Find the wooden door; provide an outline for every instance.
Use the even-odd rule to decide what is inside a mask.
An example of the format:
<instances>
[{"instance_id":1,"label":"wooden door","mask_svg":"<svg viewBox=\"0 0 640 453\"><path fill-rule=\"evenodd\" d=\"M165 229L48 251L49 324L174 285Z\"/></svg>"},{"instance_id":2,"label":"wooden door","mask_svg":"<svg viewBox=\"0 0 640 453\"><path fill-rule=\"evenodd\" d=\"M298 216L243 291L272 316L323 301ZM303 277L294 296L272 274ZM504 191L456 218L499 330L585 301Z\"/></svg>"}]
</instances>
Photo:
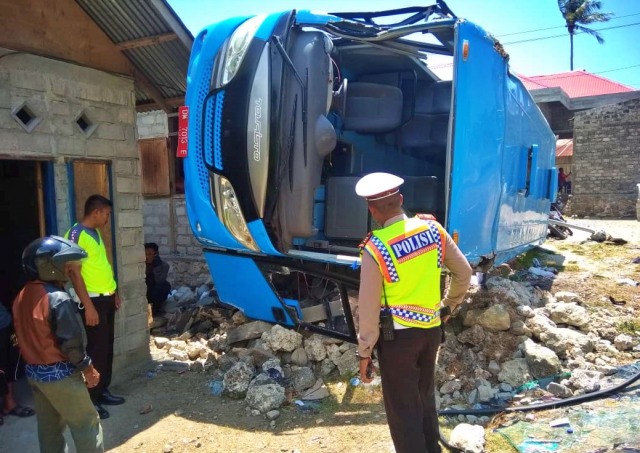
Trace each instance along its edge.
<instances>
[{"instance_id":1,"label":"wooden door","mask_svg":"<svg viewBox=\"0 0 640 453\"><path fill-rule=\"evenodd\" d=\"M145 196L170 196L170 188L169 157L167 139L163 138L147 139L138 141L141 164L142 178L142 194Z\"/></svg>"},{"instance_id":2,"label":"wooden door","mask_svg":"<svg viewBox=\"0 0 640 453\"><path fill-rule=\"evenodd\" d=\"M109 176L110 168L109 163L83 160L75 160L73 163L73 175L75 210L76 221L81 221L84 216L84 208L85 202L89 196L96 194L101 195L107 198L111 198L110 189L110 180ZM104 241L107 252L108 259L114 268L113 253L113 245L114 241L112 227L114 220L113 213L110 221L101 230L101 234Z\"/></svg>"}]
</instances>

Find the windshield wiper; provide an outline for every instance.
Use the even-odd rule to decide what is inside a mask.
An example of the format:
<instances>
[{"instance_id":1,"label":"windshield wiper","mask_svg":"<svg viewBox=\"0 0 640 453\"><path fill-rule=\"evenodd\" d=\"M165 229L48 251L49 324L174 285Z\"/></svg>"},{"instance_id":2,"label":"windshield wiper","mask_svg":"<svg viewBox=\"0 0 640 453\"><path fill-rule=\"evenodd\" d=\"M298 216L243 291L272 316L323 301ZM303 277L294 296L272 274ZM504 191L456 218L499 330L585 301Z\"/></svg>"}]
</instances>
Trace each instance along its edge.
<instances>
[{"instance_id":1,"label":"windshield wiper","mask_svg":"<svg viewBox=\"0 0 640 453\"><path fill-rule=\"evenodd\" d=\"M289 134L287 144L287 156L288 160L289 172L289 182L290 190L293 191L293 156L294 158L293 148L295 140L295 131L297 108L298 103L297 100L297 93L294 98L294 102L292 111L292 115Z\"/></svg>"},{"instance_id":2,"label":"windshield wiper","mask_svg":"<svg viewBox=\"0 0 640 453\"><path fill-rule=\"evenodd\" d=\"M301 88L302 92L302 108L303 138L303 147L304 163L306 168L307 162L307 84L302 80L291 59L284 48L281 38L275 34L271 39L289 69L290 69ZM308 82L308 67L306 77Z\"/></svg>"}]
</instances>

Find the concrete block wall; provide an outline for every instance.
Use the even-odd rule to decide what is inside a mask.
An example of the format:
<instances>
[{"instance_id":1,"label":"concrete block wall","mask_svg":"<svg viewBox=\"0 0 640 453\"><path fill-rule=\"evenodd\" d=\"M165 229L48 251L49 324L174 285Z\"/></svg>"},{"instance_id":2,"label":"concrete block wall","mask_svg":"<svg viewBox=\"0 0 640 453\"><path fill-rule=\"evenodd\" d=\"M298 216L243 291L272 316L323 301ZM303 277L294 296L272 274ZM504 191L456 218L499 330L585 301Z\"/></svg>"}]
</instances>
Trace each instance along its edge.
<instances>
[{"instance_id":1,"label":"concrete block wall","mask_svg":"<svg viewBox=\"0 0 640 453\"><path fill-rule=\"evenodd\" d=\"M174 218L174 229L175 247L174 252L168 257L168 261L171 265L170 276L172 283L176 286L197 286L211 282L210 274L203 256L202 247L192 233L189 223L186 211L186 203L184 197L175 195L172 199L172 211Z\"/></svg>"},{"instance_id":2,"label":"concrete block wall","mask_svg":"<svg viewBox=\"0 0 640 453\"><path fill-rule=\"evenodd\" d=\"M30 54L18 53L6 55L0 60L0 157L12 159L45 159L54 161L57 224L59 234L63 234L69 228L71 220L66 163L75 159L109 161L112 174L117 266L119 289L123 302L123 307L116 316L116 332L114 366L117 369L148 357L147 303L145 298L142 199L140 187L140 166L136 140L136 124L134 84L132 79ZM10 114L23 103L41 120L32 131L27 132ZM92 133L87 137L75 121L83 113L95 127Z\"/></svg>"},{"instance_id":3,"label":"concrete block wall","mask_svg":"<svg viewBox=\"0 0 640 453\"><path fill-rule=\"evenodd\" d=\"M164 111L150 111L148 112L141 112L137 114L137 127L138 135L140 139L167 137L168 135L168 121L167 116Z\"/></svg>"},{"instance_id":4,"label":"concrete block wall","mask_svg":"<svg viewBox=\"0 0 640 453\"><path fill-rule=\"evenodd\" d=\"M202 253L202 248L193 235L190 228L186 212L185 200L183 195L176 195L166 198L144 199L144 242L156 242L159 246L159 251L163 259L170 264L169 280L173 287L186 286L197 286L210 282L210 275Z\"/></svg>"},{"instance_id":5,"label":"concrete block wall","mask_svg":"<svg viewBox=\"0 0 640 453\"><path fill-rule=\"evenodd\" d=\"M573 193L569 208L571 213L581 216L622 217L635 217L636 213L637 185L640 181L640 98L580 112L575 115L574 126L574 164L572 177Z\"/></svg>"}]
</instances>

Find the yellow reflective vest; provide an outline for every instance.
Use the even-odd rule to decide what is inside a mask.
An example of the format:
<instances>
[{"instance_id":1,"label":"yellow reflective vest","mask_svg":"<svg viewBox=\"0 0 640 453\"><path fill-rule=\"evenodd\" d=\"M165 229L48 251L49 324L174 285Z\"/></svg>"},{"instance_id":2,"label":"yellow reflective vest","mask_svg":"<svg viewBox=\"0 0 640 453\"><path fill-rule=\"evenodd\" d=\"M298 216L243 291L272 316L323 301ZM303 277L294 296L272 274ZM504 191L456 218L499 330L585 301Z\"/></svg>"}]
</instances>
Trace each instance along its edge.
<instances>
[{"instance_id":1,"label":"yellow reflective vest","mask_svg":"<svg viewBox=\"0 0 640 453\"><path fill-rule=\"evenodd\" d=\"M383 290L381 300L381 309L385 304L385 297L395 322L407 327L430 328L440 325L440 309L441 293L440 284L441 270L444 262L446 238L444 228L437 222L430 220L424 220L414 217L397 222L382 229L373 231L364 248L373 258L377 264L383 277Z\"/></svg>"}]
</instances>

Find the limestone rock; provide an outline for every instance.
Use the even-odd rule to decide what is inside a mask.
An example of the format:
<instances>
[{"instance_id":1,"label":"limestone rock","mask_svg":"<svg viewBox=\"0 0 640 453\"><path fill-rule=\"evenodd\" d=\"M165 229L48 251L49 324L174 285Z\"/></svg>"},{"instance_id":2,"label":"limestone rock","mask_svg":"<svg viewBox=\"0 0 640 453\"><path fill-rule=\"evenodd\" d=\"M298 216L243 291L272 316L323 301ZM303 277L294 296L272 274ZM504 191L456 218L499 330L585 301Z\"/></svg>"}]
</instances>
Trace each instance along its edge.
<instances>
[{"instance_id":1,"label":"limestone rock","mask_svg":"<svg viewBox=\"0 0 640 453\"><path fill-rule=\"evenodd\" d=\"M272 330L273 325L262 321L253 321L241 325L235 324L238 326L227 331L226 337L228 344L233 344L241 341L257 339L266 333ZM239 313L243 316L240 311L235 314ZM276 349L271 348L275 351Z\"/></svg>"},{"instance_id":2,"label":"limestone rock","mask_svg":"<svg viewBox=\"0 0 640 453\"><path fill-rule=\"evenodd\" d=\"M450 394L462 388L462 385L459 379L455 379L446 382L441 386L440 391L441 394Z\"/></svg>"},{"instance_id":3,"label":"limestone rock","mask_svg":"<svg viewBox=\"0 0 640 453\"><path fill-rule=\"evenodd\" d=\"M521 316L528 318L533 317L535 314L533 310L530 306L523 305L516 307L516 312Z\"/></svg>"},{"instance_id":4,"label":"limestone rock","mask_svg":"<svg viewBox=\"0 0 640 453\"><path fill-rule=\"evenodd\" d=\"M227 340L227 333L222 334L216 334L211 338L207 342L208 347L214 351L219 352L227 351L229 347L229 344Z\"/></svg>"},{"instance_id":5,"label":"limestone rock","mask_svg":"<svg viewBox=\"0 0 640 453\"><path fill-rule=\"evenodd\" d=\"M498 375L498 380L501 382L505 382L514 387L518 387L526 382L530 381L531 377L526 359L513 359L502 364L502 369Z\"/></svg>"},{"instance_id":6,"label":"limestone rock","mask_svg":"<svg viewBox=\"0 0 640 453\"><path fill-rule=\"evenodd\" d=\"M253 371L245 362L238 362L233 365L231 369L225 373L223 380L224 388L225 393L233 397L243 397L246 393L253 376Z\"/></svg>"},{"instance_id":7,"label":"limestone rock","mask_svg":"<svg viewBox=\"0 0 640 453\"><path fill-rule=\"evenodd\" d=\"M327 354L327 350L320 335L315 334L308 338L304 342L304 349L306 352L309 359L313 361L319 362L326 358Z\"/></svg>"},{"instance_id":8,"label":"limestone rock","mask_svg":"<svg viewBox=\"0 0 640 453\"><path fill-rule=\"evenodd\" d=\"M248 322L248 318L240 311L236 311L232 316L232 320L235 325L238 326L245 324Z\"/></svg>"},{"instance_id":9,"label":"limestone rock","mask_svg":"<svg viewBox=\"0 0 640 453\"><path fill-rule=\"evenodd\" d=\"M342 354L340 358L336 364L338 368L340 375L342 375L359 372L359 361L355 353L355 348L348 350Z\"/></svg>"},{"instance_id":10,"label":"limestone rock","mask_svg":"<svg viewBox=\"0 0 640 453\"><path fill-rule=\"evenodd\" d=\"M319 371L321 376L326 376L330 374L336 367L335 363L331 360L328 357L321 362Z\"/></svg>"},{"instance_id":11,"label":"limestone rock","mask_svg":"<svg viewBox=\"0 0 640 453\"><path fill-rule=\"evenodd\" d=\"M316 382L316 378L313 372L310 368L306 367L300 367L293 370L291 375L290 380L292 387L299 393L313 386Z\"/></svg>"},{"instance_id":12,"label":"limestone rock","mask_svg":"<svg viewBox=\"0 0 640 453\"><path fill-rule=\"evenodd\" d=\"M487 402L491 400L498 392L498 390L491 387L490 383L486 381L479 384L476 391L478 391L477 398L478 402Z\"/></svg>"},{"instance_id":13,"label":"limestone rock","mask_svg":"<svg viewBox=\"0 0 640 453\"><path fill-rule=\"evenodd\" d=\"M592 351L594 347L593 341L589 336L568 328L555 328L541 333L540 338L544 343L561 357L566 356L568 352L572 351L574 354L579 353L587 353Z\"/></svg>"},{"instance_id":14,"label":"limestone rock","mask_svg":"<svg viewBox=\"0 0 640 453\"><path fill-rule=\"evenodd\" d=\"M305 366L308 364L309 360L307 353L304 348L298 346L291 354L290 361L293 365L300 366Z\"/></svg>"},{"instance_id":15,"label":"limestone rock","mask_svg":"<svg viewBox=\"0 0 640 453\"><path fill-rule=\"evenodd\" d=\"M164 337L155 337L154 340L155 345L158 349L162 349L163 347L169 343L169 339Z\"/></svg>"},{"instance_id":16,"label":"limestone rock","mask_svg":"<svg viewBox=\"0 0 640 453\"><path fill-rule=\"evenodd\" d=\"M590 319L586 309L574 303L557 302L549 304L546 307L550 314L549 318L557 324L560 323L578 327L582 327L589 323Z\"/></svg>"},{"instance_id":17,"label":"limestone rock","mask_svg":"<svg viewBox=\"0 0 640 453\"><path fill-rule=\"evenodd\" d=\"M598 371L584 370L574 370L571 375L568 381L571 386L579 390L583 390L585 393L589 393L597 391L600 389L600 380L602 377L602 373Z\"/></svg>"},{"instance_id":18,"label":"limestone rock","mask_svg":"<svg viewBox=\"0 0 640 453\"><path fill-rule=\"evenodd\" d=\"M269 332L263 333L263 338L266 344L274 351L284 351L291 352L302 345L303 336L302 335L292 330L287 329L279 325L274 325Z\"/></svg>"},{"instance_id":19,"label":"limestone rock","mask_svg":"<svg viewBox=\"0 0 640 453\"><path fill-rule=\"evenodd\" d=\"M165 345L170 349L186 350L187 345L186 341L180 340L171 340Z\"/></svg>"},{"instance_id":20,"label":"limestone rock","mask_svg":"<svg viewBox=\"0 0 640 453\"><path fill-rule=\"evenodd\" d=\"M621 334L616 336L614 340L614 344L616 348L620 351L624 351L632 349L634 346L634 342L632 337L626 334Z\"/></svg>"},{"instance_id":21,"label":"limestone rock","mask_svg":"<svg viewBox=\"0 0 640 453\"><path fill-rule=\"evenodd\" d=\"M173 348L174 349L170 349L168 354L174 359L180 361L186 361L190 360L188 355L185 351Z\"/></svg>"},{"instance_id":22,"label":"limestone rock","mask_svg":"<svg viewBox=\"0 0 640 453\"><path fill-rule=\"evenodd\" d=\"M503 305L497 304L483 310L471 310L466 313L463 322L465 326L479 325L490 331L504 331L509 329L511 325L510 315L507 309Z\"/></svg>"},{"instance_id":23,"label":"limestone rock","mask_svg":"<svg viewBox=\"0 0 640 453\"><path fill-rule=\"evenodd\" d=\"M567 398L573 396L572 391L566 386L555 382L551 382L547 387L547 391L557 397L562 398Z\"/></svg>"},{"instance_id":24,"label":"limestone rock","mask_svg":"<svg viewBox=\"0 0 640 453\"><path fill-rule=\"evenodd\" d=\"M480 325L476 324L470 328L463 331L459 334L457 338L460 342L476 346L482 344L486 337L484 329Z\"/></svg>"},{"instance_id":25,"label":"limestone rock","mask_svg":"<svg viewBox=\"0 0 640 453\"><path fill-rule=\"evenodd\" d=\"M280 411L276 410L271 410L266 413L266 416L268 420L274 420L280 417Z\"/></svg>"},{"instance_id":26,"label":"limestone rock","mask_svg":"<svg viewBox=\"0 0 640 453\"><path fill-rule=\"evenodd\" d=\"M342 355L342 354L338 345L334 344L331 344L327 346L327 356L336 366L339 361Z\"/></svg>"},{"instance_id":27,"label":"limestone rock","mask_svg":"<svg viewBox=\"0 0 640 453\"><path fill-rule=\"evenodd\" d=\"M277 384L267 384L265 385L255 386L248 389L245 400L249 407L259 411L262 413L267 413L279 408L285 402L285 389L281 386Z\"/></svg>"},{"instance_id":28,"label":"limestone rock","mask_svg":"<svg viewBox=\"0 0 640 453\"><path fill-rule=\"evenodd\" d=\"M579 295L572 292L564 291L559 291L554 294L555 299L559 302L570 302L579 303L577 304L584 303L582 299Z\"/></svg>"},{"instance_id":29,"label":"limestone rock","mask_svg":"<svg viewBox=\"0 0 640 453\"><path fill-rule=\"evenodd\" d=\"M540 345L529 339L524 342L524 352L526 361L529 367L530 373L537 379L554 375L561 371L561 364L560 360L554 351L544 346Z\"/></svg>"},{"instance_id":30,"label":"limestone rock","mask_svg":"<svg viewBox=\"0 0 640 453\"><path fill-rule=\"evenodd\" d=\"M206 347L199 343L191 343L186 347L186 352L190 360L194 360L200 358L206 358L208 351Z\"/></svg>"},{"instance_id":31,"label":"limestone rock","mask_svg":"<svg viewBox=\"0 0 640 453\"><path fill-rule=\"evenodd\" d=\"M485 443L484 434L484 430L482 426L472 425L465 423L461 423L454 428L450 435L449 443L454 447L457 448L466 453L483 453Z\"/></svg>"},{"instance_id":32,"label":"limestone rock","mask_svg":"<svg viewBox=\"0 0 640 453\"><path fill-rule=\"evenodd\" d=\"M528 319L525 324L529 329L535 337L540 338L543 333L551 330L557 328L556 324L552 321L540 311L541 310L536 308L534 316Z\"/></svg>"},{"instance_id":33,"label":"limestone rock","mask_svg":"<svg viewBox=\"0 0 640 453\"><path fill-rule=\"evenodd\" d=\"M539 297L523 284L522 283L499 277L492 277L487 280L487 286L489 293L495 297L495 298L514 305L515 306L523 305L532 306L537 305Z\"/></svg>"},{"instance_id":34,"label":"limestone rock","mask_svg":"<svg viewBox=\"0 0 640 453\"><path fill-rule=\"evenodd\" d=\"M488 366L488 371L492 373L494 375L498 375L501 369L501 366L495 360L491 360Z\"/></svg>"}]
</instances>

